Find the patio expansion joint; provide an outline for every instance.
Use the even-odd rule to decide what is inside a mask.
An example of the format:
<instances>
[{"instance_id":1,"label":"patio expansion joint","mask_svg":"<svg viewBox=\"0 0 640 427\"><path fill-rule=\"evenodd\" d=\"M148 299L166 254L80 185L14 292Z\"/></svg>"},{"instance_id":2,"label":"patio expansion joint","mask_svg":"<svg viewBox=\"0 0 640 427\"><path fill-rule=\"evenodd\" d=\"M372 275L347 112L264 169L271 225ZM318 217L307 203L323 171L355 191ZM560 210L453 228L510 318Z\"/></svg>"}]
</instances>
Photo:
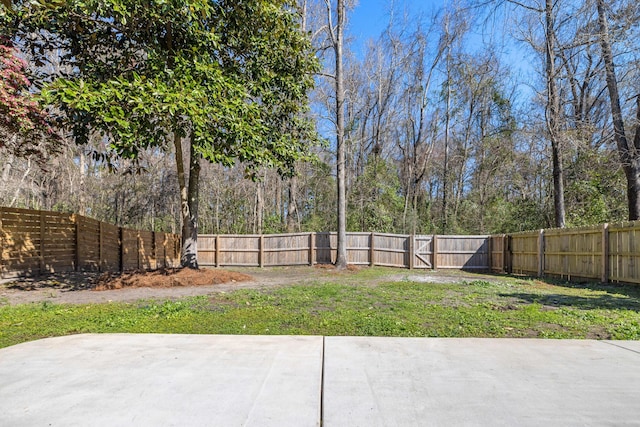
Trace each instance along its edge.
<instances>
[{"instance_id":1,"label":"patio expansion joint","mask_svg":"<svg viewBox=\"0 0 640 427\"><path fill-rule=\"evenodd\" d=\"M640 351L639 351L622 346L610 341L598 341L598 342L615 347L640 355Z\"/></svg>"}]
</instances>

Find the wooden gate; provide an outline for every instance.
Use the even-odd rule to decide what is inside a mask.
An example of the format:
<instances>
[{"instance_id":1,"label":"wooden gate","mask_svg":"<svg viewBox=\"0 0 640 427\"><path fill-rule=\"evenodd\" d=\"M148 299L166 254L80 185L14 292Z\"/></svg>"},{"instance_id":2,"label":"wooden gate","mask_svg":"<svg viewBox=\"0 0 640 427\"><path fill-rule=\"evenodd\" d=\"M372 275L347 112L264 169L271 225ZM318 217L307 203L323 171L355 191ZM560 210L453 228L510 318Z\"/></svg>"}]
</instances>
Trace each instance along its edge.
<instances>
[{"instance_id":1,"label":"wooden gate","mask_svg":"<svg viewBox=\"0 0 640 427\"><path fill-rule=\"evenodd\" d=\"M431 235L415 235L413 243L413 268L424 269L429 269L433 268L433 236Z\"/></svg>"}]
</instances>

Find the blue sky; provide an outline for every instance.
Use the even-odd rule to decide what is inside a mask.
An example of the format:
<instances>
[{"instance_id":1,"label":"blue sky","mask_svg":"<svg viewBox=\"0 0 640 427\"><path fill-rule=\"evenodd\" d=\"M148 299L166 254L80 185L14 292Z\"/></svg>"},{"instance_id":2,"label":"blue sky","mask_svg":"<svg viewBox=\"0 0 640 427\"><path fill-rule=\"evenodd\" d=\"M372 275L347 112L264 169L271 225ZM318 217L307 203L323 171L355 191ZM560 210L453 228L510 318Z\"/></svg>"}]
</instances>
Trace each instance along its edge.
<instances>
[{"instance_id":1,"label":"blue sky","mask_svg":"<svg viewBox=\"0 0 640 427\"><path fill-rule=\"evenodd\" d=\"M349 35L353 37L352 46L355 52L361 51L369 39L377 39L387 26L390 18L390 12L392 4L397 13L405 11L411 15L417 17L421 15L427 16L433 11L442 7L447 0L365 0L360 0L355 9L349 12Z\"/></svg>"},{"instance_id":2,"label":"blue sky","mask_svg":"<svg viewBox=\"0 0 640 427\"><path fill-rule=\"evenodd\" d=\"M348 14L348 35L351 39L351 48L358 56L362 57L368 40L378 38L388 25L390 17L390 11L392 4L396 13L406 13L413 18L422 18L426 20L435 12L447 5L454 5L457 0L359 0L358 5ZM528 75L533 72L532 68L533 64L529 57L531 53L523 45L517 45L512 41L506 41L505 50L502 55L503 59L512 66L515 74ZM484 28L474 28L466 37L468 43L482 43L480 32L492 30ZM497 32L502 32L505 28L499 28ZM502 25L499 21L496 25Z\"/></svg>"}]
</instances>

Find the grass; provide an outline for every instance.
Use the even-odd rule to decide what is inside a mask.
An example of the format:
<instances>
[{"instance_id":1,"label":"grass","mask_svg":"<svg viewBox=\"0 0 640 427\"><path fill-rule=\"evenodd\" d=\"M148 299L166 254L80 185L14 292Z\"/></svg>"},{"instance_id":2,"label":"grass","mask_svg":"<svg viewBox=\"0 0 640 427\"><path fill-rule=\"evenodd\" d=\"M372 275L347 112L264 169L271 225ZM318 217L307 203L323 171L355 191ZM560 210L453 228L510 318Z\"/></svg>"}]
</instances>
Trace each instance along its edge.
<instances>
[{"instance_id":1,"label":"grass","mask_svg":"<svg viewBox=\"0 0 640 427\"><path fill-rule=\"evenodd\" d=\"M559 282L478 276L478 280L445 284L415 283L408 274L403 280L392 282L380 281L381 274L376 270L364 269L348 276L322 277L317 283L258 290L244 290L166 301L141 301L134 303L115 303L80 305L60 305L47 302L14 306L0 306L0 348L40 338L80 333L148 333L245 334L279 334L438 337L524 337L549 338L640 339L640 286L577 285Z\"/></svg>"}]
</instances>

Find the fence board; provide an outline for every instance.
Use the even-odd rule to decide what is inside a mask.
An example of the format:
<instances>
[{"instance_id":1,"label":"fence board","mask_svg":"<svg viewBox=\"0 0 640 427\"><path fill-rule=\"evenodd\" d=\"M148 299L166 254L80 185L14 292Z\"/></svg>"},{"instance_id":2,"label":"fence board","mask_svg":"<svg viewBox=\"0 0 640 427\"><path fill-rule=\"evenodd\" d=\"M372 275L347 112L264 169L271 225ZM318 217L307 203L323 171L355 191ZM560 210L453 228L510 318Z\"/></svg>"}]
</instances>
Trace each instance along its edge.
<instances>
[{"instance_id":1,"label":"fence board","mask_svg":"<svg viewBox=\"0 0 640 427\"><path fill-rule=\"evenodd\" d=\"M619 282L640 283L640 273L639 269L640 261L640 248L637 242L640 237L640 222L633 222L610 225L608 230L609 244L609 271L610 275L609 279L614 282Z\"/></svg>"},{"instance_id":2,"label":"fence board","mask_svg":"<svg viewBox=\"0 0 640 427\"><path fill-rule=\"evenodd\" d=\"M507 268L507 261L506 257L507 251L507 235L494 235L490 237L490 268L492 272L504 273Z\"/></svg>"},{"instance_id":3,"label":"fence board","mask_svg":"<svg viewBox=\"0 0 640 427\"><path fill-rule=\"evenodd\" d=\"M537 274L538 270L538 243L539 231L534 231L528 232L515 233L510 235L511 243L511 269L513 273L520 274Z\"/></svg>"},{"instance_id":4,"label":"fence board","mask_svg":"<svg viewBox=\"0 0 640 427\"><path fill-rule=\"evenodd\" d=\"M147 231L138 231L138 268L148 270L157 268L156 267L154 249L154 237L153 232Z\"/></svg>"},{"instance_id":5,"label":"fence board","mask_svg":"<svg viewBox=\"0 0 640 427\"><path fill-rule=\"evenodd\" d=\"M355 233L347 233L346 250L347 248L347 263L355 265L370 265L370 245L371 233ZM337 249L337 241L336 243L336 251Z\"/></svg>"},{"instance_id":6,"label":"fence board","mask_svg":"<svg viewBox=\"0 0 640 427\"><path fill-rule=\"evenodd\" d=\"M398 267L402 268L409 266L409 240L410 236L406 235L400 235L376 233L374 236L374 249L375 265L383 266Z\"/></svg>"},{"instance_id":7,"label":"fence board","mask_svg":"<svg viewBox=\"0 0 640 427\"><path fill-rule=\"evenodd\" d=\"M316 233L316 258L315 263L320 264L330 264L335 263L337 255L337 233L321 232L323 233Z\"/></svg>"},{"instance_id":8,"label":"fence board","mask_svg":"<svg viewBox=\"0 0 640 427\"><path fill-rule=\"evenodd\" d=\"M111 224L102 223L102 248L101 261L100 263L102 271L116 271L120 269L121 263L121 257L120 234L119 227Z\"/></svg>"},{"instance_id":9,"label":"fence board","mask_svg":"<svg viewBox=\"0 0 640 427\"><path fill-rule=\"evenodd\" d=\"M264 266L308 265L311 263L310 254L310 238L309 233L298 234L289 234L265 235L263 239L263 245L262 250L264 254Z\"/></svg>"},{"instance_id":10,"label":"fence board","mask_svg":"<svg viewBox=\"0 0 640 427\"><path fill-rule=\"evenodd\" d=\"M217 236L213 235L198 235L198 261L199 265L206 266L216 266L216 242Z\"/></svg>"},{"instance_id":11,"label":"fence board","mask_svg":"<svg viewBox=\"0 0 640 427\"><path fill-rule=\"evenodd\" d=\"M571 278L600 279L603 274L602 252L603 240L602 226L576 229L553 229L544 231L544 274L557 276L571 280Z\"/></svg>"},{"instance_id":12,"label":"fence board","mask_svg":"<svg viewBox=\"0 0 640 427\"><path fill-rule=\"evenodd\" d=\"M445 236L437 235L437 257L436 264L438 268L448 268L478 270L483 269L485 270L489 268L489 236Z\"/></svg>"},{"instance_id":13,"label":"fence board","mask_svg":"<svg viewBox=\"0 0 640 427\"><path fill-rule=\"evenodd\" d=\"M260 266L260 240L258 235L225 235L223 236L218 236L220 251L218 255L218 265L223 266Z\"/></svg>"}]
</instances>

